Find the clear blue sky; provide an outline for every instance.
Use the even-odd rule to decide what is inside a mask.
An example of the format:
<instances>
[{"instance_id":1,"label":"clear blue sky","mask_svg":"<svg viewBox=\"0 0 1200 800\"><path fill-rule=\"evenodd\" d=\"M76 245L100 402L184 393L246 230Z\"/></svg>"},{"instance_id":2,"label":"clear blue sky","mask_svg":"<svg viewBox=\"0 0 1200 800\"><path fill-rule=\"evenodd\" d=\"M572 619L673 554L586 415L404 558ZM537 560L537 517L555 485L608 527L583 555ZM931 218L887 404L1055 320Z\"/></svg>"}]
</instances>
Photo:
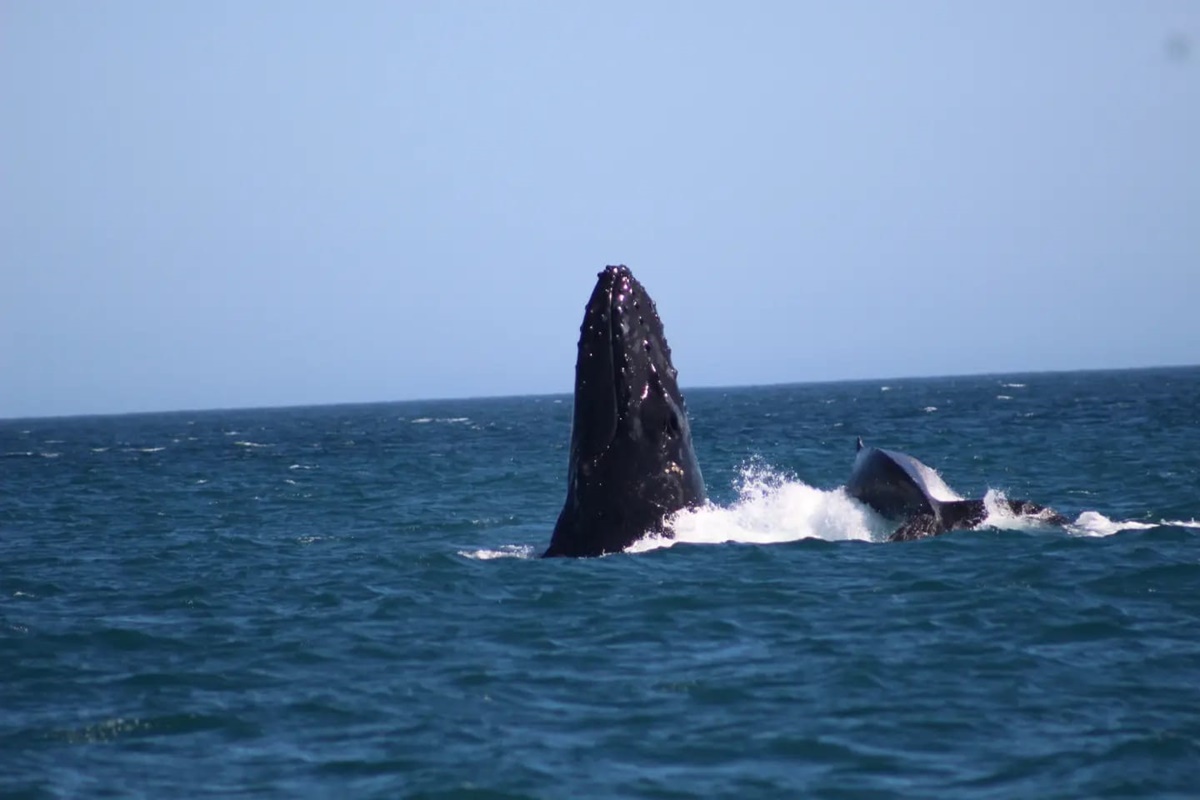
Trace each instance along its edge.
<instances>
[{"instance_id":1,"label":"clear blue sky","mask_svg":"<svg viewBox=\"0 0 1200 800\"><path fill-rule=\"evenodd\" d=\"M894 376L1200 363L1200 2L976 2L322 2L6 0L0 7L0 417L571 391L578 323L598 269L627 262L657 300L685 387Z\"/></svg>"}]
</instances>

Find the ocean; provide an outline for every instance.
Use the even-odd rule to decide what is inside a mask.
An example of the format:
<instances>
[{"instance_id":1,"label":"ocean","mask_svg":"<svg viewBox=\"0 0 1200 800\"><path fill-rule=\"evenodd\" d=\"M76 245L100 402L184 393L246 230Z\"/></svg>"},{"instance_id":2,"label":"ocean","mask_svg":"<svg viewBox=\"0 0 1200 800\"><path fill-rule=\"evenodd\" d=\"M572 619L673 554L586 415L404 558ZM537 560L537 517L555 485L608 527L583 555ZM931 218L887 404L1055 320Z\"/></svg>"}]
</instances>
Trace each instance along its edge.
<instances>
[{"instance_id":1,"label":"ocean","mask_svg":"<svg viewBox=\"0 0 1200 800\"><path fill-rule=\"evenodd\" d=\"M1200 367L888 380L686 391L695 443L712 503L676 518L674 540L644 540L625 553L585 560L540 559L564 497L572 402L570 395L0 421L0 796L7 798L322 797L533 798L1196 798L1200 782ZM994 515L980 528L909 543L885 543L891 524L844 494L857 438L922 459L962 496L1020 497L1050 506L1073 520L1065 529Z\"/></svg>"}]
</instances>

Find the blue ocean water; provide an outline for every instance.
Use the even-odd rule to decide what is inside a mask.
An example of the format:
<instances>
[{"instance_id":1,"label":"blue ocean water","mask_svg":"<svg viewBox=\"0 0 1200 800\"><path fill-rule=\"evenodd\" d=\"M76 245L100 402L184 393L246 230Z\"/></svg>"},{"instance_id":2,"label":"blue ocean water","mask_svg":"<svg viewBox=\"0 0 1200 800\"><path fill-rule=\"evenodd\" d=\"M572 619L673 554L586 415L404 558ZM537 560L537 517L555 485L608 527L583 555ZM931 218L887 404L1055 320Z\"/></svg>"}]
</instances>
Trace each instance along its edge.
<instances>
[{"instance_id":1,"label":"blue ocean water","mask_svg":"<svg viewBox=\"0 0 1200 800\"><path fill-rule=\"evenodd\" d=\"M1197 797L1200 785L1200 367L1133 371L917 379L688 391L692 430L714 505L677 518L675 541L643 541L630 552L591 560L539 559L563 499L571 407L570 396L412 402L352 406L0 421L0 797L792 797L859 798ZM882 543L890 525L841 492L858 437L923 459L962 495L1005 494L1051 505L1075 521L1065 530L995 516L982 528L911 543Z\"/></svg>"}]
</instances>

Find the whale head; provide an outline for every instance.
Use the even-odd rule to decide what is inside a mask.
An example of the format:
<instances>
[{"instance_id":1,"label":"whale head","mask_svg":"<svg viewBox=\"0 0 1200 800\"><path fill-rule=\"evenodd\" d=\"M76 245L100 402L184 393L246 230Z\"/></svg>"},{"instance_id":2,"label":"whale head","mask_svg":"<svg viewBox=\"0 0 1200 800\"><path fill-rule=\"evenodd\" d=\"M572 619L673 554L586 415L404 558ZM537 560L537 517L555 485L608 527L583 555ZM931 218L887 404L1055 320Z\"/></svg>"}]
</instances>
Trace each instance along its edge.
<instances>
[{"instance_id":1,"label":"whale head","mask_svg":"<svg viewBox=\"0 0 1200 800\"><path fill-rule=\"evenodd\" d=\"M620 551L649 532L662 532L664 518L683 507L701 504L705 499L705 487L693 448L685 403L655 303L627 266L609 266L601 273L585 310L578 344L567 496L546 555L588 556Z\"/></svg>"}]
</instances>

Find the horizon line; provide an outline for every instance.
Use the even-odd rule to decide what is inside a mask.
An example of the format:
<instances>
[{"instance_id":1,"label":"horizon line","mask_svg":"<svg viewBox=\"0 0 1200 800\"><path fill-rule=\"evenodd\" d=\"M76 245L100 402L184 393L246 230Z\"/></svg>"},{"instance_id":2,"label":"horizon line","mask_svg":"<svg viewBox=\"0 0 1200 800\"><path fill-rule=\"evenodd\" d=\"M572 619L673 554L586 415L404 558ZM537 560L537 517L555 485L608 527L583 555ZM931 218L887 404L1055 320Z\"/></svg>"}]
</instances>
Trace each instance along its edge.
<instances>
[{"instance_id":1,"label":"horizon line","mask_svg":"<svg viewBox=\"0 0 1200 800\"><path fill-rule=\"evenodd\" d=\"M572 395L573 390L558 392L548 392L469 395L454 395L381 400L355 400L273 405L222 406L99 412L88 412L26 416L0 416L0 423L43 420L147 415L257 411L415 403L557 397ZM1200 368L1200 364L1167 364L1126 367L1090 367L1063 369L1043 369L939 374L935 375L896 375L875 377L805 380L742 384L717 384L700 386L680 387L687 392L702 392L733 389L750 389L831 384L867 383L880 381L929 380L953 378L974 378L1028 375L1153 371L1160 370Z\"/></svg>"}]
</instances>

